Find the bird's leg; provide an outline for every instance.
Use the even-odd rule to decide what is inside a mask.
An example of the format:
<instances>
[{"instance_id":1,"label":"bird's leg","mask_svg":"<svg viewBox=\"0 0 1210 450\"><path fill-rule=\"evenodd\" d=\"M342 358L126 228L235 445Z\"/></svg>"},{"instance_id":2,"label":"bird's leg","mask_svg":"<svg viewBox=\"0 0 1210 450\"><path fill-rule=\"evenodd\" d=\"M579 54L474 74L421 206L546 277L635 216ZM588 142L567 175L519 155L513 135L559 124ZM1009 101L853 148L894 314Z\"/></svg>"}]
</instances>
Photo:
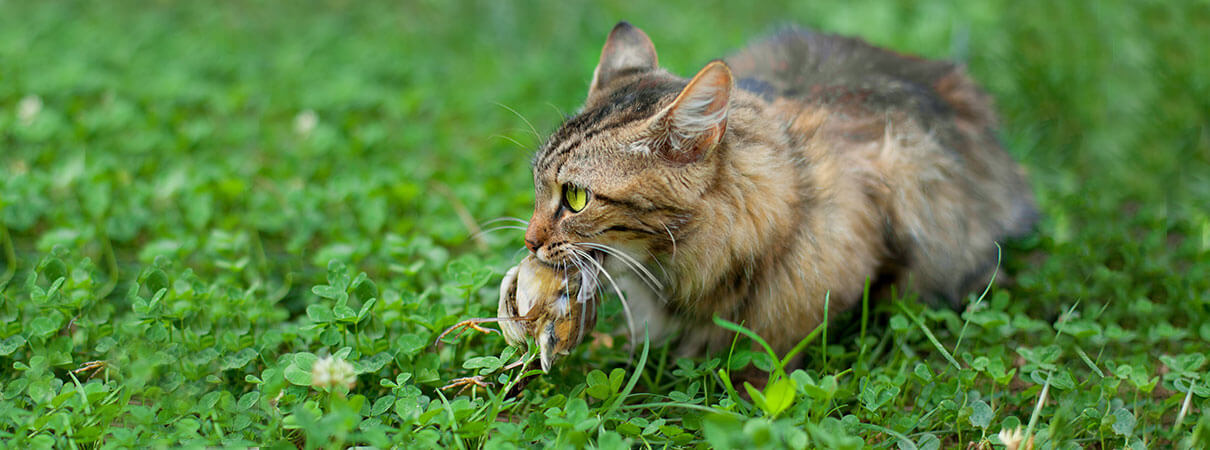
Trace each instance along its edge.
<instances>
[{"instance_id":1,"label":"bird's leg","mask_svg":"<svg viewBox=\"0 0 1210 450\"><path fill-rule=\"evenodd\" d=\"M449 334L457 330L458 332L456 337L459 337L469 329L475 330L485 334L498 333L498 330L491 329L480 327L481 324L487 323L500 322L499 318L475 318L462 321L448 328L436 338L435 344L439 346L444 338Z\"/></svg>"},{"instance_id":2,"label":"bird's leg","mask_svg":"<svg viewBox=\"0 0 1210 450\"><path fill-rule=\"evenodd\" d=\"M451 380L448 384L440 388L442 390L448 390L457 387L461 387L455 395L461 395L465 390L474 386L489 389L489 382L484 381L482 376L475 376L459 378Z\"/></svg>"},{"instance_id":3,"label":"bird's leg","mask_svg":"<svg viewBox=\"0 0 1210 450\"><path fill-rule=\"evenodd\" d=\"M460 337L466 330L471 329L487 334L495 333L499 333L498 330L480 327L481 324L490 323L495 323L507 321L525 321L530 319L523 317L512 317L510 318L476 318L464 320L448 328L442 333L438 337L435 342L435 345L440 346L443 340L447 335L456 330L458 331L456 337Z\"/></svg>"},{"instance_id":4,"label":"bird's leg","mask_svg":"<svg viewBox=\"0 0 1210 450\"><path fill-rule=\"evenodd\" d=\"M96 360L83 363L79 368L72 370L72 373L79 374L90 371L93 371L91 375L87 378L90 380L104 369L108 370L108 363L103 360Z\"/></svg>"}]
</instances>

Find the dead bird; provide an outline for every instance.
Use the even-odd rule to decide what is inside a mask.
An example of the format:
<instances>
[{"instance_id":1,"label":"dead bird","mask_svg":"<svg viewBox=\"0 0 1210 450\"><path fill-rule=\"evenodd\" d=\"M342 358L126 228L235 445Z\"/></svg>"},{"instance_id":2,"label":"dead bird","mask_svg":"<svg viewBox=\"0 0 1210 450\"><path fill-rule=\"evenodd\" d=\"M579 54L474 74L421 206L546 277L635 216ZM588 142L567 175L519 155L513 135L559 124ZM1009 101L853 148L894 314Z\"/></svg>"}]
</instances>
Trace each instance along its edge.
<instances>
[{"instance_id":1,"label":"dead bird","mask_svg":"<svg viewBox=\"0 0 1210 450\"><path fill-rule=\"evenodd\" d=\"M527 338L534 338L538 346L542 369L547 372L557 359L579 345L595 326L597 318L597 306L599 302L597 272L591 268L556 268L546 265L531 255L507 272L502 282L498 312L498 317L502 334L510 345L520 347L526 345Z\"/></svg>"},{"instance_id":2,"label":"dead bird","mask_svg":"<svg viewBox=\"0 0 1210 450\"><path fill-rule=\"evenodd\" d=\"M473 329L485 333L496 331L480 327L483 323L498 323L502 334L509 345L526 348L531 338L537 346L537 354L543 371L549 371L556 361L580 344L595 326L600 295L598 276L599 272L595 266L583 267L555 267L547 265L530 254L517 265L508 270L501 284L497 318L468 319L449 328L438 337L438 342L455 330ZM482 378L473 376L453 380L442 389L473 385L484 386ZM511 369L523 364L525 358L504 368Z\"/></svg>"}]
</instances>

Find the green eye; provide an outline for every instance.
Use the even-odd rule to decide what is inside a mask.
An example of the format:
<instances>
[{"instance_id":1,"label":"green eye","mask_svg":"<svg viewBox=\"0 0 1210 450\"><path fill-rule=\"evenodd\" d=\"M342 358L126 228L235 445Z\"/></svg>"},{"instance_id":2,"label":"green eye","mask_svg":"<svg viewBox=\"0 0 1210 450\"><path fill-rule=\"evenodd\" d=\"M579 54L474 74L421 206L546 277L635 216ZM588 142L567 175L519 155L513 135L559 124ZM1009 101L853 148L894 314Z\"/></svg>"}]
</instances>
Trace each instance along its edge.
<instances>
[{"instance_id":1,"label":"green eye","mask_svg":"<svg viewBox=\"0 0 1210 450\"><path fill-rule=\"evenodd\" d=\"M588 191L583 188L569 184L565 184L563 189L564 193L564 202L569 209L574 212L579 212L585 207L588 201Z\"/></svg>"}]
</instances>

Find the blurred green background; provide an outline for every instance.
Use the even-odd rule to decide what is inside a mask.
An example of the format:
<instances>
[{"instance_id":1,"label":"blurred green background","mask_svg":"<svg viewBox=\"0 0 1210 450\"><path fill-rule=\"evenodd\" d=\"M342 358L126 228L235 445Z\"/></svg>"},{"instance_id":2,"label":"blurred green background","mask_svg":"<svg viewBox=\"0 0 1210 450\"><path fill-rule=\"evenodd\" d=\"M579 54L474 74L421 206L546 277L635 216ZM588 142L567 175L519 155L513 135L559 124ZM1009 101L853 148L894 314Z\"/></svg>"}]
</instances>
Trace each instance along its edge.
<instances>
[{"instance_id":1,"label":"blurred green background","mask_svg":"<svg viewBox=\"0 0 1210 450\"><path fill-rule=\"evenodd\" d=\"M298 425L273 414L267 399L285 392L284 406L316 397L282 376L300 353L351 345L350 360L386 353L392 364L367 367L361 379L368 402L423 397L421 410L443 409L434 390L470 355L496 355L504 343L493 336L440 354L414 346L460 318L493 315L496 278L521 255L521 231L505 230L472 237L480 224L501 216L529 217L533 193L528 160L543 138L582 101L604 37L618 20L629 20L652 36L662 65L683 76L784 24L858 36L902 52L960 61L997 100L1005 146L1027 167L1045 217L1035 235L1012 246L994 310L1040 322L1052 336L1051 322L1080 314L1098 332L1059 343L1078 380L1093 374L1073 354L1162 374L1155 354L1203 351L1210 337L1210 121L1210 4L1204 1L979 1L643 2L481 1L35 2L0 0L0 231L2 308L0 382L6 383L0 433L62 445L69 433L36 418L68 414L65 423L117 442L223 442L296 441ZM53 394L73 386L67 371L89 360L110 360L125 384L96 387L117 396L104 421L43 400L39 385ZM882 368L920 357L938 372L948 367L916 330L883 335L900 343L883 361L864 361L866 343L837 344L858 370L846 380L853 396ZM534 412L563 394L584 397L582 371L626 366L631 356L619 349L589 351L566 362L571 369L510 408ZM339 326L308 306L345 304L312 290L346 267L378 283L364 298L349 284L354 309L377 297L370 315ZM1185 391L1165 378L1174 399L1130 404L1141 425L1125 442L1182 439L1169 425ZM966 337L976 353L1013 356L1012 348L1053 343L1022 322ZM947 425L965 406L924 419L902 398L895 408L916 421L912 429L889 418L881 425L908 433L935 433L947 446L961 441L963 423ZM196 412L186 399L215 394L220 408L255 391L261 410L240 427ZM990 396L1025 420L1039 386L1027 382ZM957 313L927 310L945 345L955 347ZM701 418L683 435L641 438L649 443L704 443ZM488 416L467 413L481 428L521 443L551 436L508 434ZM639 390L683 392L689 382L659 384L664 364ZM377 420L398 430L426 429L401 412L399 418ZM219 359L252 347L258 359L230 367ZM454 421L427 427L445 446L456 433ZM198 424L191 434L156 427L183 417ZM849 427L845 433L890 444L889 434ZM207 351L219 355L168 370L186 355ZM148 419L126 407L165 401ZM416 375L396 390L378 385L401 373ZM157 286L167 286L162 311L147 305ZM1086 440L1103 431L1090 424L1066 437ZM650 418L669 413L635 407L625 414ZM807 368L812 374L836 373L838 365ZM139 364L139 348L163 357ZM1108 387L1088 405L1116 399ZM368 342L345 342L360 327ZM265 385L246 384L245 375L263 377ZM369 434L356 422L343 432ZM486 404L461 398L472 412ZM828 431L809 435L822 446Z\"/></svg>"},{"instance_id":2,"label":"blurred green background","mask_svg":"<svg viewBox=\"0 0 1210 450\"><path fill-rule=\"evenodd\" d=\"M310 2L295 5L270 2L195 4L171 2L9 2L0 21L0 94L4 107L5 220L26 255L47 229L67 223L107 222L107 233L125 249L139 250L138 240L154 240L174 231L250 226L283 239L292 253L338 241L380 242L385 233L424 234L453 247L468 237L450 202L428 201L432 181L446 183L477 220L524 214L530 199L527 158L541 140L530 133L526 118L543 135L579 106L605 34L617 20L628 19L647 30L656 42L662 65L684 75L781 25L794 23L859 37L901 51L961 61L996 98L1004 119L1003 139L1030 170L1047 214L1061 237L1121 212L1123 205L1192 211L1185 207L1207 203L1207 78L1204 52L1197 51L1207 36L1207 9L1178 2L970 2L959 5L925 2L792 2L754 6L714 3L635 5L562 2ZM21 115L23 99L40 106L28 117ZM308 116L317 119L307 133L297 132ZM53 178L54 190L41 185L41 178ZM1055 207L1078 199L1079 208Z\"/></svg>"}]
</instances>

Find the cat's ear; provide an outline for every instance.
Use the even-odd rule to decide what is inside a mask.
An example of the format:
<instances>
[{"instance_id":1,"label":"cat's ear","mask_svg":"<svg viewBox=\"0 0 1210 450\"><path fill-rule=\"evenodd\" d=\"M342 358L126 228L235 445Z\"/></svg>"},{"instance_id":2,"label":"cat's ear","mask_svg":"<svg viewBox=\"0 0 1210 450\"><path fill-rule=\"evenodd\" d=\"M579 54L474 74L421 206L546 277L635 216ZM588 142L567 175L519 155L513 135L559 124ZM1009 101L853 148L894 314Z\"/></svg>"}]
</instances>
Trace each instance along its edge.
<instances>
[{"instance_id":1,"label":"cat's ear","mask_svg":"<svg viewBox=\"0 0 1210 450\"><path fill-rule=\"evenodd\" d=\"M627 22L623 21L617 24L610 33L602 50L598 66L595 70L589 93L589 98L593 98L616 77L629 73L646 71L658 67L658 59L653 43L643 31Z\"/></svg>"},{"instance_id":2,"label":"cat's ear","mask_svg":"<svg viewBox=\"0 0 1210 450\"><path fill-rule=\"evenodd\" d=\"M726 131L730 96L733 88L733 78L730 70L724 62L717 60L710 63L697 74L680 93L670 105L650 119L649 126L654 138L650 148L669 161L684 164L698 161L721 141Z\"/></svg>"}]
</instances>

